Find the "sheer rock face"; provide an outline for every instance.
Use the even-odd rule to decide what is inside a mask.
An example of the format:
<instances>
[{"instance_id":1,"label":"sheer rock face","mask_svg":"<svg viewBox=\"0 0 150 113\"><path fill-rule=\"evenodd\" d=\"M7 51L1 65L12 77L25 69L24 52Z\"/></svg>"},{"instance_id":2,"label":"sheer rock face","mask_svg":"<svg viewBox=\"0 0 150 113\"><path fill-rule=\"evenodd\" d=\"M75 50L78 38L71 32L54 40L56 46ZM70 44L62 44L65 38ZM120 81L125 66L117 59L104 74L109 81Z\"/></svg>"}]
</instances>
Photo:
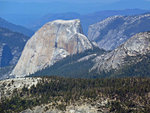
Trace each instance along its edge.
<instances>
[{"instance_id":1,"label":"sheer rock face","mask_svg":"<svg viewBox=\"0 0 150 113\"><path fill-rule=\"evenodd\" d=\"M33 73L44 68L53 64L57 61L67 56L68 55L70 55L82 52L88 49L92 49L93 48L91 43L90 42L87 38L87 37L82 34L82 29L79 20L71 20L67 21L59 20L55 20L57 21L50 22L44 25L39 31L34 34L32 38L28 41L18 62L11 75L15 75L17 77L22 77Z\"/></svg>"},{"instance_id":2,"label":"sheer rock face","mask_svg":"<svg viewBox=\"0 0 150 113\"><path fill-rule=\"evenodd\" d=\"M110 17L102 21L92 25L89 27L88 36L89 39L92 40L96 41L99 47L104 49L107 50L113 50L125 42L131 37L136 34L142 32L150 31L150 15L149 13L147 14L132 16L116 16Z\"/></svg>"},{"instance_id":3,"label":"sheer rock face","mask_svg":"<svg viewBox=\"0 0 150 113\"><path fill-rule=\"evenodd\" d=\"M128 59L125 58L129 57L133 57L141 55L145 55L150 53L150 32L143 32L145 33L140 33L135 35L132 37L126 42L124 44L120 46L116 49L108 53L104 54L100 56L98 56L93 60L94 64L95 64L91 70L97 70L98 74L99 73L103 71L107 72L108 71L109 71L113 69L120 69L123 65L131 62L130 60L128 63ZM134 59L134 63L138 62L141 59L136 59L135 61Z\"/></svg>"}]
</instances>

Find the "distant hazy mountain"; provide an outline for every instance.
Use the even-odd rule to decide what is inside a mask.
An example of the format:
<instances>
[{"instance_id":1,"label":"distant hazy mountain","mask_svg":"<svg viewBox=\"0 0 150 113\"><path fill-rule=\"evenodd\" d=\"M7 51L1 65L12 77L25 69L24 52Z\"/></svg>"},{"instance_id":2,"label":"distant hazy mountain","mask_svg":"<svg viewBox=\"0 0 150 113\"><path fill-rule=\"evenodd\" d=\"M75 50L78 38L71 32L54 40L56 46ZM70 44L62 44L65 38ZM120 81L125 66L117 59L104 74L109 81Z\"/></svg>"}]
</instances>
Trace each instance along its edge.
<instances>
[{"instance_id":1,"label":"distant hazy mountain","mask_svg":"<svg viewBox=\"0 0 150 113\"><path fill-rule=\"evenodd\" d=\"M26 36L20 33L14 32L5 28L0 28L0 79L7 78L9 73L10 73L14 66L15 66L19 59L25 44L29 38L29 37Z\"/></svg>"},{"instance_id":2,"label":"distant hazy mountain","mask_svg":"<svg viewBox=\"0 0 150 113\"><path fill-rule=\"evenodd\" d=\"M85 34L87 35L89 26L90 25L94 24L108 17L116 15L125 15L123 16L132 15L142 14L149 11L145 10L137 9L127 9L125 10L109 10L101 11L85 15L82 15L80 18L83 28Z\"/></svg>"},{"instance_id":3,"label":"distant hazy mountain","mask_svg":"<svg viewBox=\"0 0 150 113\"><path fill-rule=\"evenodd\" d=\"M26 41L30 38L20 33L14 32L4 28L0 28L0 67L10 66L11 65L15 65L17 62L20 56L26 42Z\"/></svg>"},{"instance_id":4,"label":"distant hazy mountain","mask_svg":"<svg viewBox=\"0 0 150 113\"><path fill-rule=\"evenodd\" d=\"M34 32L22 26L13 24L9 22L2 18L0 18L0 27L8 29L12 31L21 33L27 36L32 36Z\"/></svg>"},{"instance_id":5,"label":"distant hazy mountain","mask_svg":"<svg viewBox=\"0 0 150 113\"><path fill-rule=\"evenodd\" d=\"M31 29L35 31L45 24L46 23L50 21L52 21L58 19L68 20L73 19L80 19L81 21L81 22L83 29L84 33L87 34L88 29L89 25L96 23L108 17L116 15L130 15L141 14L149 11L145 10L137 9L127 9L125 10L109 10L101 11L89 14L83 15L76 13L68 13L52 14L48 14L43 17L42 18L38 20L30 26Z\"/></svg>"},{"instance_id":6,"label":"distant hazy mountain","mask_svg":"<svg viewBox=\"0 0 150 113\"><path fill-rule=\"evenodd\" d=\"M0 80L2 80L8 78L10 73L11 73L14 67L15 66L7 66L5 67L0 67Z\"/></svg>"},{"instance_id":7,"label":"distant hazy mountain","mask_svg":"<svg viewBox=\"0 0 150 113\"><path fill-rule=\"evenodd\" d=\"M150 13L147 13L145 14L133 16L116 16L110 17L104 20L92 25L90 25L88 33L88 37L91 41L92 40L96 41L99 47L104 49L107 50L112 50L114 49L125 42L126 41L132 36L136 34L136 33L150 31Z\"/></svg>"}]
</instances>

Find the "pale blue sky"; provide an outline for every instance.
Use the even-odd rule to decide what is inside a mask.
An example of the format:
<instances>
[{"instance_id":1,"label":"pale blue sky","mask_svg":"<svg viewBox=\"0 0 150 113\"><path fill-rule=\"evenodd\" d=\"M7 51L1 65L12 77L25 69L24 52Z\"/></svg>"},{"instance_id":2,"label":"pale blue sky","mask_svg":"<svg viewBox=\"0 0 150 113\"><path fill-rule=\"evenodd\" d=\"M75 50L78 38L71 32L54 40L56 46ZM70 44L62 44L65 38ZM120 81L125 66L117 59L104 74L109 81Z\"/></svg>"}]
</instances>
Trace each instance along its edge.
<instances>
[{"instance_id":1,"label":"pale blue sky","mask_svg":"<svg viewBox=\"0 0 150 113\"><path fill-rule=\"evenodd\" d=\"M28 23L31 23L45 15L52 13L60 13L73 12L81 14L93 13L94 12L105 10L113 10L132 9L143 9L150 10L150 0L0 0L0 17L1 17L13 23L23 25L28 25Z\"/></svg>"},{"instance_id":2,"label":"pale blue sky","mask_svg":"<svg viewBox=\"0 0 150 113\"><path fill-rule=\"evenodd\" d=\"M133 9L137 8L142 9L150 9L150 0L0 0L0 14L20 14L18 13L25 14L41 14L54 13L69 12L86 13L103 10L107 10L128 9Z\"/></svg>"}]
</instances>

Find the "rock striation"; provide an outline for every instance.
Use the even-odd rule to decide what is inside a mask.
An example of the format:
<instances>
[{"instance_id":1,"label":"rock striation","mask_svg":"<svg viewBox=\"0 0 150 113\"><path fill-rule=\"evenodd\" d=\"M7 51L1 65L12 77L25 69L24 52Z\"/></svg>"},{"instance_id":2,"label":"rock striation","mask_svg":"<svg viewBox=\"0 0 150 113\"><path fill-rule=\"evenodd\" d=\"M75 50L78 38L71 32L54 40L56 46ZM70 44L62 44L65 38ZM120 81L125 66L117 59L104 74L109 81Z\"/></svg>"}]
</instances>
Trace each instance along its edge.
<instances>
[{"instance_id":1,"label":"rock striation","mask_svg":"<svg viewBox=\"0 0 150 113\"><path fill-rule=\"evenodd\" d=\"M61 59L66 57L67 55L71 55L75 54L80 53L88 49L92 49L93 48L92 43L88 40L86 36L83 35L82 29L80 24L80 20L76 19L78 20L70 20L66 21L62 20L58 20L45 24L42 28L37 31L27 43L19 60L16 66L12 72L11 75L15 75L17 77L23 77L27 75L32 74L35 72L53 64Z\"/></svg>"},{"instance_id":2,"label":"rock striation","mask_svg":"<svg viewBox=\"0 0 150 113\"><path fill-rule=\"evenodd\" d=\"M106 53L102 55L98 56L93 60L94 64L94 65L91 70L91 71L96 70L98 74L104 71L107 72L111 70L116 70L122 68L122 66L127 65L130 63L132 63L132 62L131 58L129 61L129 57L132 58L137 58L133 60L133 63L139 62L141 59L137 57L139 56L142 56L150 54L150 32L143 32L145 33L140 33L135 35L132 37L127 41L116 49L108 53Z\"/></svg>"},{"instance_id":3,"label":"rock striation","mask_svg":"<svg viewBox=\"0 0 150 113\"><path fill-rule=\"evenodd\" d=\"M131 37L136 34L141 32L145 32L150 30L150 15L148 12L147 14L132 16L113 16L106 19L102 21L92 25L89 27L88 36L89 39L92 40L96 41L99 47L104 49L107 50L112 50L116 48L125 42Z\"/></svg>"}]
</instances>

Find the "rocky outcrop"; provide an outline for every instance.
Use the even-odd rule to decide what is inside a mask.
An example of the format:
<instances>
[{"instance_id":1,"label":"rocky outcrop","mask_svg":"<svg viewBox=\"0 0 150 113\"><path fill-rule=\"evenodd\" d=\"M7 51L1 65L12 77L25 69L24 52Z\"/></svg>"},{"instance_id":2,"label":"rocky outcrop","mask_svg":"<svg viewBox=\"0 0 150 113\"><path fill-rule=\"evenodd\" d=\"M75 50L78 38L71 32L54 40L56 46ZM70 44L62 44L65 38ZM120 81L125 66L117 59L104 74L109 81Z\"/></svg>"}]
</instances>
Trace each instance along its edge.
<instances>
[{"instance_id":1,"label":"rocky outcrop","mask_svg":"<svg viewBox=\"0 0 150 113\"><path fill-rule=\"evenodd\" d=\"M66 110L65 111L56 109L57 108L49 109L48 110L49 105L35 106L37 107L32 108L32 110L30 109L28 109L24 111L20 112L21 113L65 113L63 112L68 113L99 113L98 110L98 108L94 107L89 104L84 103L84 105L77 106L73 105L67 106Z\"/></svg>"},{"instance_id":2,"label":"rocky outcrop","mask_svg":"<svg viewBox=\"0 0 150 113\"><path fill-rule=\"evenodd\" d=\"M130 63L132 63L132 60L127 59L130 57L137 58L133 60L133 63L139 62L141 59L139 58L138 60L138 56L141 56L146 55L150 53L150 32L143 32L145 33L140 33L135 35L122 45L116 49L108 53L106 53L102 55L98 56L93 60L94 64L93 69L92 67L91 71L96 70L98 74L104 71L107 72L111 70L116 70L122 68L122 66L127 65Z\"/></svg>"},{"instance_id":3,"label":"rocky outcrop","mask_svg":"<svg viewBox=\"0 0 150 113\"><path fill-rule=\"evenodd\" d=\"M81 26L79 20L71 20L67 21L59 20L55 20L57 21L50 22L44 25L39 31L34 34L32 38L28 41L18 62L11 75L15 75L17 77L22 77L33 73L46 67L52 65L57 61L67 56L67 55L71 55L82 52L88 49L92 49L93 48L91 43L90 42L87 38L87 37L83 35Z\"/></svg>"},{"instance_id":4,"label":"rocky outcrop","mask_svg":"<svg viewBox=\"0 0 150 113\"><path fill-rule=\"evenodd\" d=\"M10 97L15 94L13 94L14 90L18 89L16 90L21 90L23 87L32 88L30 87L34 85L35 87L37 84L38 83L43 79L41 78L31 78L27 77L29 78L17 78L2 80L0 82L0 90L1 88L0 93L0 102L2 98L5 97Z\"/></svg>"},{"instance_id":5,"label":"rocky outcrop","mask_svg":"<svg viewBox=\"0 0 150 113\"><path fill-rule=\"evenodd\" d=\"M112 50L116 48L125 42L131 37L137 33L149 31L150 29L150 14L142 14L144 15L130 16L116 16L110 17L98 23L94 24L89 27L88 36L89 39L92 40L96 41L99 47L104 49L107 50Z\"/></svg>"}]
</instances>

